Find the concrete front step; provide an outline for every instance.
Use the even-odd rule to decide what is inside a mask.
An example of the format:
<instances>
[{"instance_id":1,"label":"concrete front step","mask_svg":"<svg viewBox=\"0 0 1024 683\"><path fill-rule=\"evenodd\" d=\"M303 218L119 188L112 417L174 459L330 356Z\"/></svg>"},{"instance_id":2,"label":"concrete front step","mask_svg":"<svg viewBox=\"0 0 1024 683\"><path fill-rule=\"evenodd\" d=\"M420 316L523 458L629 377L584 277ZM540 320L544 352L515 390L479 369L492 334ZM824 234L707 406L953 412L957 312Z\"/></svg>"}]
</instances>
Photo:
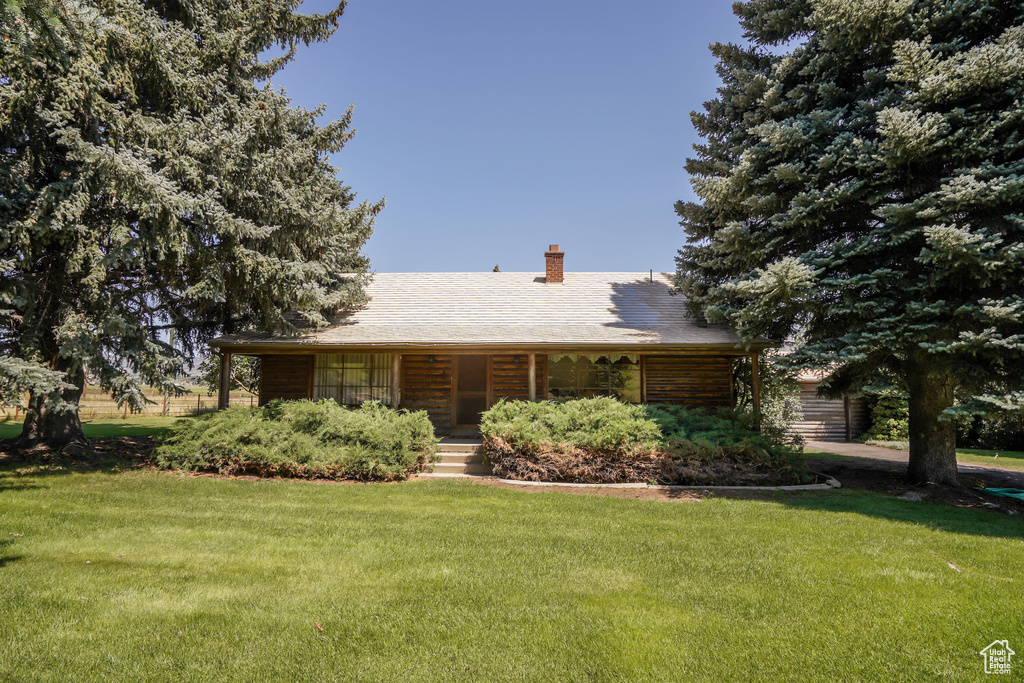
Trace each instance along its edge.
<instances>
[{"instance_id":1,"label":"concrete front step","mask_svg":"<svg viewBox=\"0 0 1024 683\"><path fill-rule=\"evenodd\" d=\"M481 441L481 433L479 428L456 428L447 431L445 438L464 440L470 440Z\"/></svg>"},{"instance_id":2,"label":"concrete front step","mask_svg":"<svg viewBox=\"0 0 1024 683\"><path fill-rule=\"evenodd\" d=\"M438 454L440 461L434 465L433 473L437 475L492 475L491 467L483 463L482 442L478 439L461 439L448 437L442 440L439 446Z\"/></svg>"},{"instance_id":3,"label":"concrete front step","mask_svg":"<svg viewBox=\"0 0 1024 683\"><path fill-rule=\"evenodd\" d=\"M479 453L449 452L439 452L438 455L443 463L449 463L453 464L458 463L466 464L483 463L483 455Z\"/></svg>"},{"instance_id":4,"label":"concrete front step","mask_svg":"<svg viewBox=\"0 0 1024 683\"><path fill-rule=\"evenodd\" d=\"M462 439L455 439L447 438L442 440L439 446L439 452L444 453L475 453L481 450L482 446L482 442L478 440Z\"/></svg>"},{"instance_id":5,"label":"concrete front step","mask_svg":"<svg viewBox=\"0 0 1024 683\"><path fill-rule=\"evenodd\" d=\"M446 462L434 463L433 474L469 474L488 475L492 474L492 470L490 466L480 463L468 463Z\"/></svg>"},{"instance_id":6,"label":"concrete front step","mask_svg":"<svg viewBox=\"0 0 1024 683\"><path fill-rule=\"evenodd\" d=\"M478 474L460 473L436 473L438 472L428 473L424 472L416 476L426 478L470 478L468 479L477 478L485 478L493 476L491 472Z\"/></svg>"}]
</instances>

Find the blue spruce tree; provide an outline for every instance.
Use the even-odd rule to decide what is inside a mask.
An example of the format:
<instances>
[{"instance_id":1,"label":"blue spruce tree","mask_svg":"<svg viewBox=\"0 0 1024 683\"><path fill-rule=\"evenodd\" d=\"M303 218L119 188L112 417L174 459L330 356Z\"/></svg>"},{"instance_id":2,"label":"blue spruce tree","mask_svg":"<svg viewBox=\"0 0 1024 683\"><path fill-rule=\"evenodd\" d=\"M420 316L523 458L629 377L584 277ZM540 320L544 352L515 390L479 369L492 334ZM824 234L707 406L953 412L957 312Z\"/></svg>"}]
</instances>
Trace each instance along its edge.
<instances>
[{"instance_id":1,"label":"blue spruce tree","mask_svg":"<svg viewBox=\"0 0 1024 683\"><path fill-rule=\"evenodd\" d=\"M196 346L221 331L244 329L289 330L292 312L316 325L335 309L359 304L368 263L361 251L381 204L358 203L326 159L351 137L350 116L320 125L322 111L297 108L268 80L291 60L298 46L325 40L335 31L344 4L325 14L300 15L297 0L157 1L12 0L0 5L0 368L0 400L11 402L30 392L22 440L59 445L83 438L75 409L89 371L118 402L141 408L143 383L174 392L176 374ZM179 350L170 347L159 332L173 326ZM280 56L264 58L271 47Z\"/></svg>"},{"instance_id":2,"label":"blue spruce tree","mask_svg":"<svg viewBox=\"0 0 1024 683\"><path fill-rule=\"evenodd\" d=\"M679 252L677 282L695 314L731 323L744 338L801 339L797 360L803 365L836 368L828 382L832 392L863 385L879 373L896 377L909 393L910 481L958 484L952 414L1024 407L1024 132L1024 4L1013 0L753 0L733 5L750 45L712 45L724 86L692 120L705 140L687 166L700 202L676 204L689 241Z\"/></svg>"}]
</instances>

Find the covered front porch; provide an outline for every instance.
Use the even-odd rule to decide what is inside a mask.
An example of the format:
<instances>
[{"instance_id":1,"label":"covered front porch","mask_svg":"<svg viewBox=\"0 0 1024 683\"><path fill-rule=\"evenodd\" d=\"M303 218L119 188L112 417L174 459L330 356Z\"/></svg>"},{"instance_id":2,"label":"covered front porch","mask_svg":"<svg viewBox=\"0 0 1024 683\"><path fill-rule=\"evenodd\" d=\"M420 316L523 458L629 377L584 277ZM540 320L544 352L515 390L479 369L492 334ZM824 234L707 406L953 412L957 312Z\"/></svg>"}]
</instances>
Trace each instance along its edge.
<instances>
[{"instance_id":1,"label":"covered front porch","mask_svg":"<svg viewBox=\"0 0 1024 683\"><path fill-rule=\"evenodd\" d=\"M410 348L396 349L323 350L285 353L250 349L239 350L261 358L259 401L261 405L273 399L331 398L347 406L374 399L392 407L426 411L439 434L470 436L477 435L481 414L500 399L537 400L609 395L628 403L669 403L711 407L732 406L734 401L733 364L740 357L752 359L755 411L759 410L758 353L734 349L695 349L640 353L635 349L582 348L576 349L491 349ZM239 351L221 348L221 407L227 407L231 356Z\"/></svg>"}]
</instances>

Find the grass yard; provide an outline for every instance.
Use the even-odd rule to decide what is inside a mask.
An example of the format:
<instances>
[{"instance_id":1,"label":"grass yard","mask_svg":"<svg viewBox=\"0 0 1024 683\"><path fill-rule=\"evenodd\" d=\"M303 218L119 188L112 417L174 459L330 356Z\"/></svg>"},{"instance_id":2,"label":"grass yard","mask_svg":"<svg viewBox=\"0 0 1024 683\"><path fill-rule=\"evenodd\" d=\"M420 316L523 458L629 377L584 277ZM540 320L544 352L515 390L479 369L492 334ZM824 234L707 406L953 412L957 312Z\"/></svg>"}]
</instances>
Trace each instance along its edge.
<instances>
[{"instance_id":1,"label":"grass yard","mask_svg":"<svg viewBox=\"0 0 1024 683\"><path fill-rule=\"evenodd\" d=\"M1024 471L1024 452L987 450L981 449L965 449L957 448L957 461L961 464L974 464L996 466L1002 468ZM806 457L833 459L842 460L855 457L805 448L802 454ZM998 452L999 458L993 457Z\"/></svg>"},{"instance_id":2,"label":"grass yard","mask_svg":"<svg viewBox=\"0 0 1024 683\"><path fill-rule=\"evenodd\" d=\"M567 681L796 680L976 680L983 677L980 650L997 638L1024 644L1024 527L1019 518L845 491L768 500L708 499L698 502L661 502L508 490L445 479L369 486L193 477L157 472L18 471L7 465L0 475L0 680L340 680L344 681L535 680Z\"/></svg>"},{"instance_id":3,"label":"grass yard","mask_svg":"<svg viewBox=\"0 0 1024 683\"><path fill-rule=\"evenodd\" d=\"M957 448L957 462L974 464L993 465L1005 468L1024 471L1024 452L1016 451L973 449L965 449ZM997 452L999 457L994 457Z\"/></svg>"},{"instance_id":4,"label":"grass yard","mask_svg":"<svg viewBox=\"0 0 1024 683\"><path fill-rule=\"evenodd\" d=\"M88 438L99 438L117 436L150 436L162 433L168 429L178 419L189 419L172 417L132 417L124 420L116 419L108 419L100 421L83 422L83 431ZM22 432L22 422L12 420L0 421L0 439L16 437Z\"/></svg>"}]
</instances>

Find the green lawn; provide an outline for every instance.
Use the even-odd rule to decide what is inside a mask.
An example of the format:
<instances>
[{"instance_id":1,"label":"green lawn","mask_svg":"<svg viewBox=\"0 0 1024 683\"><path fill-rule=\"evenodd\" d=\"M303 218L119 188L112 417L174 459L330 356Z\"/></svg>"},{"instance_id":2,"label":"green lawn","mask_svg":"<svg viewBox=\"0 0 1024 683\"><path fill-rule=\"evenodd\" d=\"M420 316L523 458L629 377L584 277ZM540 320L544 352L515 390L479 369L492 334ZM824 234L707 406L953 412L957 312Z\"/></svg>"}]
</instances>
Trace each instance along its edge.
<instances>
[{"instance_id":1,"label":"green lawn","mask_svg":"<svg viewBox=\"0 0 1024 683\"><path fill-rule=\"evenodd\" d=\"M957 448L957 462L974 464L995 465L1009 469L1024 470L1024 452L1012 451L973 449L965 449ZM997 452L999 457L994 457Z\"/></svg>"},{"instance_id":2,"label":"green lawn","mask_svg":"<svg viewBox=\"0 0 1024 683\"><path fill-rule=\"evenodd\" d=\"M1021 640L1024 606L1024 526L1018 518L846 491L816 493L767 501L710 499L699 502L660 502L503 490L448 479L385 485L346 485L189 477L157 472L17 471L0 469L0 680L479 681L886 680L983 679L980 650L996 639Z\"/></svg>"},{"instance_id":3,"label":"green lawn","mask_svg":"<svg viewBox=\"0 0 1024 683\"><path fill-rule=\"evenodd\" d=\"M113 419L108 419L101 421L83 423L83 431L87 437L94 438L117 436L148 436L165 432L179 418L171 417L133 417L125 420ZM17 420L0 421L0 439L15 437L21 433L22 423Z\"/></svg>"},{"instance_id":4,"label":"green lawn","mask_svg":"<svg viewBox=\"0 0 1024 683\"><path fill-rule=\"evenodd\" d=\"M963 449L957 448L957 461L961 464L975 464L995 466L1008 469L1020 470L1024 471L1024 452L987 450L981 449ZM848 456L804 448L804 457L835 459L858 459L853 456ZM998 452L999 458L993 457Z\"/></svg>"}]
</instances>

